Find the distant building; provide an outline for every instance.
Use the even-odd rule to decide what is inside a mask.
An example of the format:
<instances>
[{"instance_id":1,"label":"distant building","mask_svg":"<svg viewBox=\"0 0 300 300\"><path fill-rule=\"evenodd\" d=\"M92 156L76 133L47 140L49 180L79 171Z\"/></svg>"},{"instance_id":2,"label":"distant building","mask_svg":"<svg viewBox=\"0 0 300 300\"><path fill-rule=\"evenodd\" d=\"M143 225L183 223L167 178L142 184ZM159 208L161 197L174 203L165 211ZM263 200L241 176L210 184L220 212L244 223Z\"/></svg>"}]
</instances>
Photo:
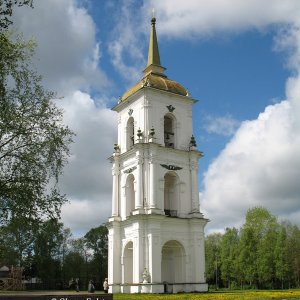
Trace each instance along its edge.
<instances>
[{"instance_id":1,"label":"distant building","mask_svg":"<svg viewBox=\"0 0 300 300\"><path fill-rule=\"evenodd\" d=\"M2 278L7 278L9 275L10 269L6 266L2 266L0 269L0 280L2 280Z\"/></svg>"},{"instance_id":2,"label":"distant building","mask_svg":"<svg viewBox=\"0 0 300 300\"><path fill-rule=\"evenodd\" d=\"M23 269L18 267L13 267L9 268L6 266L2 266L0 269L0 290L22 290L24 289L23 276Z\"/></svg>"},{"instance_id":3,"label":"distant building","mask_svg":"<svg viewBox=\"0 0 300 300\"><path fill-rule=\"evenodd\" d=\"M197 150L192 128L192 107L196 102L182 85L170 79L164 74L165 68L161 66L155 27L156 19L152 18L152 24L147 65L142 80L124 94L117 105L112 109L118 113L118 141L111 159L113 180L112 215L108 222L109 235L108 280L110 292L133 293L145 292L149 293L207 291L208 287L205 279L204 228L208 221L199 210L198 169L198 161L203 154Z\"/></svg>"}]
</instances>

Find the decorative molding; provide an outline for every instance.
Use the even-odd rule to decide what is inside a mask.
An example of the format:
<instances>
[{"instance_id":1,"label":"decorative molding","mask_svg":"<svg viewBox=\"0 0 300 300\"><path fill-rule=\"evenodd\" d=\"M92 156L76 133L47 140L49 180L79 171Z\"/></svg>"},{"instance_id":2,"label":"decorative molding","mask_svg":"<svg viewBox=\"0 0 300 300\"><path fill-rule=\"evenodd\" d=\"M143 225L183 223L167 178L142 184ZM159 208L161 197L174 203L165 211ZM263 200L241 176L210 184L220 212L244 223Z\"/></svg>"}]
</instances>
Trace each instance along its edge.
<instances>
[{"instance_id":1,"label":"decorative molding","mask_svg":"<svg viewBox=\"0 0 300 300\"><path fill-rule=\"evenodd\" d=\"M133 109L130 108L128 112L128 115L131 116L133 112Z\"/></svg>"},{"instance_id":2,"label":"decorative molding","mask_svg":"<svg viewBox=\"0 0 300 300\"><path fill-rule=\"evenodd\" d=\"M159 164L164 168L165 168L169 170L180 170L183 168L173 165Z\"/></svg>"},{"instance_id":3,"label":"decorative molding","mask_svg":"<svg viewBox=\"0 0 300 300\"><path fill-rule=\"evenodd\" d=\"M128 169L123 171L124 173L128 174L133 172L137 167L135 166L133 167L132 167Z\"/></svg>"},{"instance_id":4,"label":"decorative molding","mask_svg":"<svg viewBox=\"0 0 300 300\"><path fill-rule=\"evenodd\" d=\"M165 106L168 108L169 112L171 112L172 113L175 109L175 107L171 105L167 105L169 106Z\"/></svg>"}]
</instances>

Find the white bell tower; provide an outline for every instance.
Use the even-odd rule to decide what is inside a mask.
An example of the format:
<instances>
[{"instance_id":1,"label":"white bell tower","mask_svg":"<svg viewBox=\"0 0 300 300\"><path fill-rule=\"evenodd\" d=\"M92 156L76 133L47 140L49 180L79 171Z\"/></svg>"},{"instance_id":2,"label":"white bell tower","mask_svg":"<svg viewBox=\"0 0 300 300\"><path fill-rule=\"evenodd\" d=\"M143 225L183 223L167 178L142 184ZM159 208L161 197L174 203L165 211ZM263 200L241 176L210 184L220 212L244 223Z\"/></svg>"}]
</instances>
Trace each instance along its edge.
<instances>
[{"instance_id":1,"label":"white bell tower","mask_svg":"<svg viewBox=\"0 0 300 300\"><path fill-rule=\"evenodd\" d=\"M108 222L109 236L108 263L108 280L111 292L134 293L145 292L149 293L207 291L207 285L205 279L204 228L208 220L204 218L199 209L198 170L198 161L202 154L197 149L192 130L192 106L196 101L192 99L187 90L177 82L171 80L164 74L165 68L161 66L158 48L155 25L156 20L152 17L152 24L147 65L142 80L123 95L113 110L118 113L118 140L111 158L113 181L112 206L112 215Z\"/></svg>"}]
</instances>

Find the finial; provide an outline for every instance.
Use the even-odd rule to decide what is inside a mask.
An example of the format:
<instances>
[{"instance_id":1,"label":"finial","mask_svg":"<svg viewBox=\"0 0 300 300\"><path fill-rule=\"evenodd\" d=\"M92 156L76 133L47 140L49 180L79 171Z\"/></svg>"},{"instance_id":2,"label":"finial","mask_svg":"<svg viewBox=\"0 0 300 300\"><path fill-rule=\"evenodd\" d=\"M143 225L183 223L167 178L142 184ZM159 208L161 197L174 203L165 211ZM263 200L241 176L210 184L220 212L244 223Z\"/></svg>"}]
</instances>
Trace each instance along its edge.
<instances>
[{"instance_id":1,"label":"finial","mask_svg":"<svg viewBox=\"0 0 300 300\"><path fill-rule=\"evenodd\" d=\"M192 135L191 138L190 143L190 147L195 147L196 148L197 147L196 142L194 135Z\"/></svg>"},{"instance_id":2,"label":"finial","mask_svg":"<svg viewBox=\"0 0 300 300\"><path fill-rule=\"evenodd\" d=\"M114 144L114 149L116 153L120 151L120 148L118 144Z\"/></svg>"},{"instance_id":3,"label":"finial","mask_svg":"<svg viewBox=\"0 0 300 300\"><path fill-rule=\"evenodd\" d=\"M151 129L150 128L149 134L151 137L152 138L155 134L155 128L154 130L153 125Z\"/></svg>"},{"instance_id":4,"label":"finial","mask_svg":"<svg viewBox=\"0 0 300 300\"><path fill-rule=\"evenodd\" d=\"M138 139L142 139L141 138L143 134L140 128L139 128L137 132Z\"/></svg>"},{"instance_id":5,"label":"finial","mask_svg":"<svg viewBox=\"0 0 300 300\"><path fill-rule=\"evenodd\" d=\"M154 25L155 25L156 21L155 15L155 11L153 7L152 11L152 15L151 24Z\"/></svg>"}]
</instances>

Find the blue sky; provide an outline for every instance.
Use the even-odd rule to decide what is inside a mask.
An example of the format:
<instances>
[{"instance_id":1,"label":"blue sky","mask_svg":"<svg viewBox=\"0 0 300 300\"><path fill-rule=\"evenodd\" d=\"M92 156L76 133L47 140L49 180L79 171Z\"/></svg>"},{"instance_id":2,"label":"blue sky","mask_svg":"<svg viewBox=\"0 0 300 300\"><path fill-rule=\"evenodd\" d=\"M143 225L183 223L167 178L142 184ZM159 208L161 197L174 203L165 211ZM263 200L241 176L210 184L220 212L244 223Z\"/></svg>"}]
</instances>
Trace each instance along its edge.
<instances>
[{"instance_id":1,"label":"blue sky","mask_svg":"<svg viewBox=\"0 0 300 300\"><path fill-rule=\"evenodd\" d=\"M45 1L36 1L34 9L20 8L15 16L16 27L21 28L26 38L34 37L38 44L35 62L38 70L44 77L45 86L58 92L64 98L57 103L65 110L65 121L77 134L69 163L61 180L61 188L71 201L63 209L62 217L66 225L79 235L106 221L110 215L111 179L110 165L107 160L111 153L116 137L117 120L110 108L116 104L118 97L141 78L146 61L150 28L151 10L155 8L157 34L162 65L167 68L166 75L186 87L198 101L193 110L194 131L198 147L205 155L200 161L200 208L211 221L207 228L208 232L219 231L227 227L240 226L247 210L255 206L265 206L281 220L288 219L300 225L300 170L299 145L300 127L298 123L300 96L299 62L300 46L300 1L296 0L221 0L203 1L151 0L139 1L51 0Z\"/></svg>"},{"instance_id":2,"label":"blue sky","mask_svg":"<svg viewBox=\"0 0 300 300\"><path fill-rule=\"evenodd\" d=\"M218 34L206 39L195 39L185 40L181 37L177 38L170 38L166 35L160 35L160 20L158 19L156 24L162 65L167 68L166 74L171 78L179 82L189 89L193 97L199 101L194 110L194 131L199 145L199 149L205 153L205 157L201 161L200 185L202 184L203 174L207 169L210 163L224 147L232 135L207 132L206 126L208 121L219 117L231 118L236 121L236 126L244 120L255 119L266 106L284 99L285 89L285 81L290 72L285 66L285 56L281 52L273 50L275 30L269 30L265 32L250 29L242 34ZM99 30L97 35L100 40L110 42L111 34L114 30L114 19L106 18L102 15L113 14L117 5L101 5L96 1L90 1L86 7L91 14ZM103 44L102 53L102 67L115 84L111 96L113 100L108 106L116 105L115 98L124 93L135 81L126 80L126 74L119 74L111 63L109 48ZM140 40L145 62L147 55L151 13L146 19L142 20L148 28ZM128 64L136 62L134 57L128 57L125 52L124 59ZM143 67L140 71L141 78Z\"/></svg>"}]
</instances>

